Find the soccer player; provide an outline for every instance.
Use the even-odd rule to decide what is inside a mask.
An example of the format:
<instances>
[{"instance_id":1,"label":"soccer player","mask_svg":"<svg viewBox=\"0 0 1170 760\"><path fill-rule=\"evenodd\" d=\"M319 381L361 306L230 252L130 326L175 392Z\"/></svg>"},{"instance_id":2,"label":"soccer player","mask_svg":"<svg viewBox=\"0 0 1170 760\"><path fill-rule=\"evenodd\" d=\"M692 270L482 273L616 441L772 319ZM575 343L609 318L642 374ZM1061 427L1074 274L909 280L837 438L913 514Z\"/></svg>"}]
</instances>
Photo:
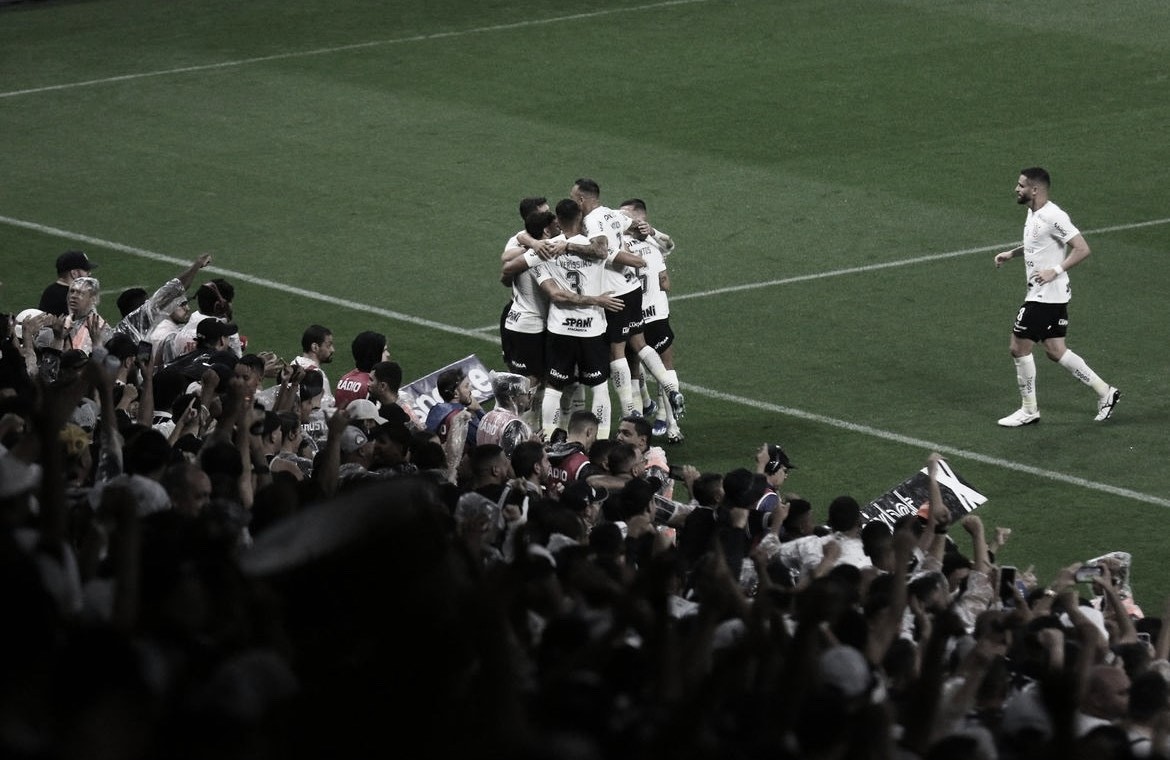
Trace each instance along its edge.
<instances>
[{"instance_id":1,"label":"soccer player","mask_svg":"<svg viewBox=\"0 0 1170 760\"><path fill-rule=\"evenodd\" d=\"M668 395L679 391L678 379L673 360L673 344L675 336L668 321L670 280L664 257L675 247L672 239L649 224L644 201L634 198L623 202L619 210L634 221L627 233L631 239L627 244L631 251L641 256L648 263L641 276L643 293L642 304L643 332L630 338L627 354L635 384L641 393L645 414L650 415L656 411L663 416L663 427L654 431L657 436L665 432L669 443L680 443L684 438ZM650 399L644 373L638 371L638 363L644 364L653 376L666 378L658 381L663 403L657 404Z\"/></svg>"},{"instance_id":2,"label":"soccer player","mask_svg":"<svg viewBox=\"0 0 1170 760\"><path fill-rule=\"evenodd\" d=\"M521 247L521 254L505 262L500 281L511 284L512 296L501 324L501 343L504 361L512 372L527 377L533 394L534 404L541 404L541 381L546 373L545 360L545 326L548 310L548 298L536 280L531 265L542 260L537 250ZM535 243L555 237L560 231L554 214L547 210L547 203L545 209L533 211L525 221L525 229Z\"/></svg>"},{"instance_id":3,"label":"soccer player","mask_svg":"<svg viewBox=\"0 0 1170 760\"><path fill-rule=\"evenodd\" d=\"M642 286L637 270L630 266L611 268L607 274L607 288L624 301L623 311L607 314L607 338L610 344L610 363L611 381L626 415L641 412L636 405L629 362L626 356L627 346L639 355L655 377L667 390L667 396L676 417L681 418L685 412L684 401L676 383L672 384L656 352L647 348L643 337ZM596 251L606 250L611 253L624 247L637 256L649 248L633 249L634 241L645 239L631 236L635 226L631 217L602 205L599 186L593 179L581 178L574 183L570 194L585 213L585 234Z\"/></svg>"},{"instance_id":4,"label":"soccer player","mask_svg":"<svg viewBox=\"0 0 1170 760\"><path fill-rule=\"evenodd\" d=\"M1013 325L1010 348L1015 365L1022 406L1015 412L997 421L1001 427L1018 427L1035 423L1040 419L1036 390L1036 369L1032 353L1036 342L1043 343L1048 359L1055 361L1098 394L1096 422L1109 419L1121 395L1120 391L1100 378L1081 357L1066 347L1065 339L1068 323L1068 302L1072 296L1068 272L1091 254L1089 246L1066 212L1049 199L1050 175L1044 168L1033 167L1022 170L1015 188L1017 203L1028 207L1022 244L994 256L994 264L998 268L1011 259L1024 255L1027 294Z\"/></svg>"},{"instance_id":5,"label":"soccer player","mask_svg":"<svg viewBox=\"0 0 1170 760\"><path fill-rule=\"evenodd\" d=\"M592 389L592 410L600 421L600 435L607 436L611 422L611 404L606 383L609 377L608 346L605 337L605 311L623 309L622 301L603 289L606 261L643 263L638 259L621 250L602 258L582 256L568 251L535 266L535 277L550 300L546 326L548 331L545 356L547 371L542 409L542 429L549 438L560 423L560 403L564 388L575 379ZM586 250L591 246L583 234L583 212L576 202L565 198L556 205L556 214L564 240L558 240L577 250Z\"/></svg>"}]
</instances>

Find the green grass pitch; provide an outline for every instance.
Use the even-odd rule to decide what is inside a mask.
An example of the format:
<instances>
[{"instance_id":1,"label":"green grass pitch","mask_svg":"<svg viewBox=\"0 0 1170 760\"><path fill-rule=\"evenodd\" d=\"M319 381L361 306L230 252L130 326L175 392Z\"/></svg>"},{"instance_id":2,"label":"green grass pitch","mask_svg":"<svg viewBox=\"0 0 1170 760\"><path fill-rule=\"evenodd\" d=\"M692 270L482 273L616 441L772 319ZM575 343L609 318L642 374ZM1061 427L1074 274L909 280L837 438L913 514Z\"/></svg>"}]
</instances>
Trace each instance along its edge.
<instances>
[{"instance_id":1,"label":"green grass pitch","mask_svg":"<svg viewBox=\"0 0 1170 760\"><path fill-rule=\"evenodd\" d=\"M999 559L1050 577L1058 568L1111 550L1131 551L1136 600L1155 615L1170 592L1170 419L1167 309L1170 159L1170 6L1160 2L879 0L597 2L587 6L538 6L509 0L370 3L357 0L160 3L143 0L43 1L0 6L0 310L34 305L60 251L81 246L99 263L110 318L119 288L160 283L202 250L237 284L237 318L254 345L292 356L306 324L327 324L341 346L333 376L348 369L348 342L361 329L384 331L410 378L471 353L500 368L493 326L507 293L497 282L499 251L519 225L515 203L529 193L560 199L577 176L593 176L610 204L637 195L680 246L671 260L678 369L688 397L687 442L670 450L672 460L720 471L749 464L760 442L782 442L798 466L787 486L810 499L820 515L839 493L869 500L910 475L935 447L990 500L979 511L987 525L1014 529ZM1004 431L994 421L1019 405L1007 350L1009 325L1023 293L1020 261L996 272L991 255L1019 239L1024 215L1011 192L1019 169L1037 163L1053 172L1053 195L1084 232L1095 253L1074 272L1069 345L1126 395L1112 421L1093 424L1094 395L1038 353L1041 424Z\"/></svg>"}]
</instances>

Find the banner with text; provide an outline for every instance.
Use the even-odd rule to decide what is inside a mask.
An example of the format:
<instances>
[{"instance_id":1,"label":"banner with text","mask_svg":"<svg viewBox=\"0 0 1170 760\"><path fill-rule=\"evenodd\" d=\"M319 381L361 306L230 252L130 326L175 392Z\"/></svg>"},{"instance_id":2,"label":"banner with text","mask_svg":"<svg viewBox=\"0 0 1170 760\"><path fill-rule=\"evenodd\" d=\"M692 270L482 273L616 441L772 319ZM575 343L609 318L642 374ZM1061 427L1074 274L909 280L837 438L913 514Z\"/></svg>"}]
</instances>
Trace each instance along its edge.
<instances>
[{"instance_id":1,"label":"banner with text","mask_svg":"<svg viewBox=\"0 0 1170 760\"><path fill-rule=\"evenodd\" d=\"M924 466L921 470L867 505L862 505L862 521L880 520L892 529L895 521L904 515L917 513L930 499L928 469ZM953 524L987 501L987 497L980 493L964 479L944 460L939 460L938 480L943 502L949 510Z\"/></svg>"},{"instance_id":2,"label":"banner with text","mask_svg":"<svg viewBox=\"0 0 1170 760\"><path fill-rule=\"evenodd\" d=\"M426 420L429 410L437 404L442 403L437 387L438 376L447 370L458 367L468 376L471 385L473 397L482 404L493 397L491 383L490 370L473 354L437 370L400 388L399 399L413 408L419 420Z\"/></svg>"}]
</instances>

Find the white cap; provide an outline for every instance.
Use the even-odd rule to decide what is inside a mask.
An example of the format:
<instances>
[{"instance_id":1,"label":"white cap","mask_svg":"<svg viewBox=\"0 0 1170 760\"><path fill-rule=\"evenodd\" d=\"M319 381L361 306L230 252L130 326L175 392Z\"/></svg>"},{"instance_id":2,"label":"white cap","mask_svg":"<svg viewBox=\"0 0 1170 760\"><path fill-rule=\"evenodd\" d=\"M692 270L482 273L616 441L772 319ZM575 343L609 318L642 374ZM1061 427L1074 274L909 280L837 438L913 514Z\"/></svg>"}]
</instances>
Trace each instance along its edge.
<instances>
[{"instance_id":1,"label":"white cap","mask_svg":"<svg viewBox=\"0 0 1170 760\"><path fill-rule=\"evenodd\" d=\"M359 399L351 401L347 404L344 410L349 419L354 422L368 420L372 420L379 424L383 424L389 421L379 415L377 406L371 401L367 399Z\"/></svg>"},{"instance_id":2,"label":"white cap","mask_svg":"<svg viewBox=\"0 0 1170 760\"><path fill-rule=\"evenodd\" d=\"M33 308L29 308L23 310L16 315L15 320L14 332L15 336L18 340L23 340L23 322L28 319L34 317L44 314L45 312L39 309Z\"/></svg>"}]
</instances>

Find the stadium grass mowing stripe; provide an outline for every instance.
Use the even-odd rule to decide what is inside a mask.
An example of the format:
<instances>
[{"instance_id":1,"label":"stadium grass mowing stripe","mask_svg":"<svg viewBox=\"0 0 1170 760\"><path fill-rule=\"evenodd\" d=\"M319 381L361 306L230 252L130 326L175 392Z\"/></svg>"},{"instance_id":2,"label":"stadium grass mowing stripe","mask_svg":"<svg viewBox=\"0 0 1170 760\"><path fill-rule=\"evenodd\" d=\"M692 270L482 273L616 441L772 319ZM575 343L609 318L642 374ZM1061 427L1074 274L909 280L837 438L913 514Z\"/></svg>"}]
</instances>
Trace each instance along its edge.
<instances>
[{"instance_id":1,"label":"stadium grass mowing stripe","mask_svg":"<svg viewBox=\"0 0 1170 760\"><path fill-rule=\"evenodd\" d=\"M1011 242L964 249L887 262L796 276L768 281L751 283L671 296L671 302L706 297L833 277L843 275L864 273L873 271L947 259L977 253L1006 250L1019 244L1019 240ZM1102 234L1160 225L1170 223L1170 217L1149 221L1132 223L1082 231L1084 235Z\"/></svg>"},{"instance_id":2,"label":"stadium grass mowing stripe","mask_svg":"<svg viewBox=\"0 0 1170 760\"><path fill-rule=\"evenodd\" d=\"M370 305L361 304L348 300L236 271L214 266L207 267L204 271L229 277L241 281L295 295L336 306L365 312L405 323L437 330L460 336L486 340L488 336L474 331ZM0 216L0 223L125 253L145 259L187 267L191 260L172 256L103 239L23 220Z\"/></svg>"},{"instance_id":3,"label":"stadium grass mowing stripe","mask_svg":"<svg viewBox=\"0 0 1170 760\"><path fill-rule=\"evenodd\" d=\"M817 280L844 275L864 273L873 271L941 260L972 254L1006 249L1018 245L1019 241L1008 243L1002 243L922 256L875 264L827 271L761 282L750 283L670 296L671 302L701 298L762 288ZM1170 218L1159 219L1112 226L1082 231L1086 235L1096 235L1162 225L1170 223ZM471 329L475 332L487 332L498 329L497 324Z\"/></svg>"},{"instance_id":4,"label":"stadium grass mowing stripe","mask_svg":"<svg viewBox=\"0 0 1170 760\"><path fill-rule=\"evenodd\" d=\"M685 384L687 393L697 392L701 395L718 400L751 407L885 440L954 456L1083 488L1159 506L1170 507L1170 500L1136 491L1109 485L1062 473L985 455L947 445L915 438L790 407L778 405L691 384Z\"/></svg>"},{"instance_id":5,"label":"stadium grass mowing stripe","mask_svg":"<svg viewBox=\"0 0 1170 760\"><path fill-rule=\"evenodd\" d=\"M717 400L797 418L884 440L938 452L1087 489L1159 506L1170 507L1170 500L1143 493L957 448L831 417L723 392L689 383L680 385L686 391ZM372 314L413 325L437 330L497 345L497 337L475 329L467 329L348 300L227 269L210 266L206 271L231 277L237 280L336 306ZM0 223L57 237L97 246L150 260L182 266L189 264L189 260L11 217L0 216ZM1099 229L1097 233L1167 223L1169 219Z\"/></svg>"},{"instance_id":6,"label":"stadium grass mowing stripe","mask_svg":"<svg viewBox=\"0 0 1170 760\"><path fill-rule=\"evenodd\" d=\"M653 10L683 5L707 2L707 0L666 0L638 6L605 9L542 19L534 19L462 30L455 30L407 37L370 41L221 62L115 76L4 92L0 92L0 99L156 77L240 67L253 64L329 54L385 46L452 38L469 35L513 30L594 18L621 13Z\"/></svg>"}]
</instances>

